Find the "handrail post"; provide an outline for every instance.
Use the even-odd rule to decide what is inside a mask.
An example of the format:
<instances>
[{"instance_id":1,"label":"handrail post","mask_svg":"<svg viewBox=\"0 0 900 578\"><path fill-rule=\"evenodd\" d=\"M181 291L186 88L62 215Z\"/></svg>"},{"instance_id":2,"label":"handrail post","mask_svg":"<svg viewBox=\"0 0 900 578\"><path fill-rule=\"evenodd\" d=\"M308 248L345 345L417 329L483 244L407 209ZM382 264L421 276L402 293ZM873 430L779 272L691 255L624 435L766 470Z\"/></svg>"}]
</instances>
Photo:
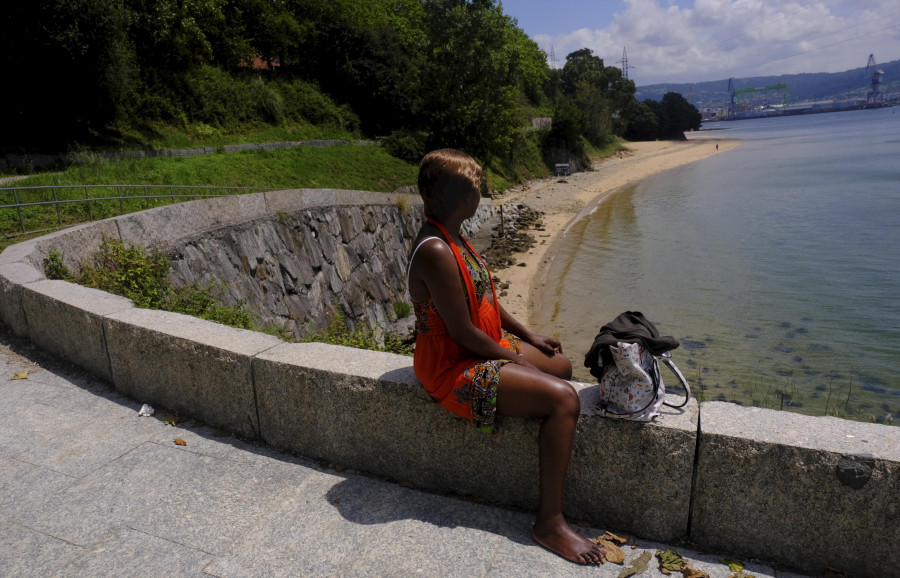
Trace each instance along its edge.
<instances>
[{"instance_id":1,"label":"handrail post","mask_svg":"<svg viewBox=\"0 0 900 578\"><path fill-rule=\"evenodd\" d=\"M13 189L14 201L17 206L17 211L20 223L22 229L22 233L25 234L26 232L24 220L19 200L18 193L18 189Z\"/></svg>"},{"instance_id":2,"label":"handrail post","mask_svg":"<svg viewBox=\"0 0 900 578\"><path fill-rule=\"evenodd\" d=\"M170 185L170 194L172 199L172 203L175 204L176 202L176 200L174 194L173 187L174 186Z\"/></svg>"},{"instance_id":3,"label":"handrail post","mask_svg":"<svg viewBox=\"0 0 900 578\"><path fill-rule=\"evenodd\" d=\"M62 226L61 220L61 216L60 203L59 203L56 191L56 187L52 187L52 191L53 195L54 203L58 219L58 226Z\"/></svg>"},{"instance_id":4,"label":"handrail post","mask_svg":"<svg viewBox=\"0 0 900 578\"><path fill-rule=\"evenodd\" d=\"M90 196L89 194L88 187L87 185L84 186L87 202L87 206L88 208L90 221L94 221L93 215Z\"/></svg>"},{"instance_id":5,"label":"handrail post","mask_svg":"<svg viewBox=\"0 0 900 578\"><path fill-rule=\"evenodd\" d=\"M146 208L149 209L150 207L150 199L147 190L147 185L144 185L143 190L144 188L144 193Z\"/></svg>"},{"instance_id":6,"label":"handrail post","mask_svg":"<svg viewBox=\"0 0 900 578\"><path fill-rule=\"evenodd\" d=\"M123 199L121 193L120 186L116 184L117 195L119 198L120 211L120 215L124 215L124 210Z\"/></svg>"}]
</instances>

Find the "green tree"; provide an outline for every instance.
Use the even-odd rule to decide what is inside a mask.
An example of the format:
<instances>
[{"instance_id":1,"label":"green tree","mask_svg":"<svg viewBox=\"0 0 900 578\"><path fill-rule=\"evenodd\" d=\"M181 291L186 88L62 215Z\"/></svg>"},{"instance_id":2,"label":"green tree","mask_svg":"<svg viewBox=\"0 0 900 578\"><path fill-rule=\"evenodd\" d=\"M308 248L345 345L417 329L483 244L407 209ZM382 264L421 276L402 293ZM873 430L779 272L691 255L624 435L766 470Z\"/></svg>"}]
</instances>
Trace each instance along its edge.
<instances>
[{"instance_id":1,"label":"green tree","mask_svg":"<svg viewBox=\"0 0 900 578\"><path fill-rule=\"evenodd\" d=\"M603 60L593 54L592 50L584 48L567 55L560 77L561 88L563 93L570 96L574 96L580 84L586 83L599 86L603 84L603 73L604 65Z\"/></svg>"},{"instance_id":2,"label":"green tree","mask_svg":"<svg viewBox=\"0 0 900 578\"><path fill-rule=\"evenodd\" d=\"M520 94L540 85L546 75L542 51L518 29L513 20L502 12L502 7L493 0L424 0L427 39L420 91L419 120L432 135L432 146L454 146L485 160L504 157L509 151L520 122L518 111Z\"/></svg>"},{"instance_id":3,"label":"green tree","mask_svg":"<svg viewBox=\"0 0 900 578\"><path fill-rule=\"evenodd\" d=\"M604 66L603 60L593 54L590 49L585 48L566 55L566 62L559 76L561 94L557 98L571 98L581 113L580 127L581 133L594 145L601 145L610 134L624 132L624 125L614 123L614 117L618 117L633 100L635 88L633 82L623 78L619 68Z\"/></svg>"},{"instance_id":4,"label":"green tree","mask_svg":"<svg viewBox=\"0 0 900 578\"><path fill-rule=\"evenodd\" d=\"M627 106L623 117L626 128L625 135L629 140L651 140L657 138L659 133L659 121L654 111L655 101L643 102L634 100Z\"/></svg>"},{"instance_id":5,"label":"green tree","mask_svg":"<svg viewBox=\"0 0 900 578\"><path fill-rule=\"evenodd\" d=\"M684 132L688 130L695 130L699 129L702 118L701 113L680 94L673 92L669 92L664 95L661 103L667 120L666 121L664 137L669 138L684 138Z\"/></svg>"}]
</instances>

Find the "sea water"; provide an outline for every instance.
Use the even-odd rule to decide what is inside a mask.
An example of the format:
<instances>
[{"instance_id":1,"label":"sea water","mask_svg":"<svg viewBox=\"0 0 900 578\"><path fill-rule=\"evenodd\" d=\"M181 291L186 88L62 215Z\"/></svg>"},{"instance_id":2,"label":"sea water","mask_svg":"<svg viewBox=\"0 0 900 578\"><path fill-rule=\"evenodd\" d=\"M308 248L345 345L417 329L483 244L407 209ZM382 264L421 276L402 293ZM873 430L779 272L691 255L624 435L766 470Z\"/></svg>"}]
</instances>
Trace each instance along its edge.
<instances>
[{"instance_id":1,"label":"sea water","mask_svg":"<svg viewBox=\"0 0 900 578\"><path fill-rule=\"evenodd\" d=\"M576 368L576 379L591 381L581 362L599 328L624 310L642 311L666 335L676 336L682 345L672 355L692 385L705 399L792 410L814 415L847 415L881 421L900 412L900 114L884 109L718 123L711 135L743 139L740 147L655 176L612 193L569 228L551 265L538 315L538 328L560 337Z\"/></svg>"}]
</instances>

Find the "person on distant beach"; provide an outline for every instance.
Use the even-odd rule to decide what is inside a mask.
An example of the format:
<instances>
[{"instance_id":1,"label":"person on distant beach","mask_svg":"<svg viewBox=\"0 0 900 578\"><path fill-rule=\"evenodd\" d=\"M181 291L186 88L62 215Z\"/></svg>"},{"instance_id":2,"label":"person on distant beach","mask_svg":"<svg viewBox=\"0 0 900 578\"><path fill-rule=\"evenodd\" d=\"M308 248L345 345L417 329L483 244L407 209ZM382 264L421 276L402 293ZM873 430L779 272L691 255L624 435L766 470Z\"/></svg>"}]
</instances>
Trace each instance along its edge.
<instances>
[{"instance_id":1,"label":"person on distant beach","mask_svg":"<svg viewBox=\"0 0 900 578\"><path fill-rule=\"evenodd\" d=\"M531 333L499 305L489 267L459 232L463 222L474 215L479 205L482 169L472 157L453 149L441 149L427 154L420 163L418 185L427 217L414 242L408 269L408 285L416 316L415 373L429 394L446 409L469 420L471 424L485 432L495 432L497 416L543 418L539 435L540 502L531 537L540 545L569 560L581 564L599 564L606 555L602 548L573 531L562 516L562 500L564 483L580 409L580 397L569 382L573 368L556 338Z\"/></svg>"}]
</instances>

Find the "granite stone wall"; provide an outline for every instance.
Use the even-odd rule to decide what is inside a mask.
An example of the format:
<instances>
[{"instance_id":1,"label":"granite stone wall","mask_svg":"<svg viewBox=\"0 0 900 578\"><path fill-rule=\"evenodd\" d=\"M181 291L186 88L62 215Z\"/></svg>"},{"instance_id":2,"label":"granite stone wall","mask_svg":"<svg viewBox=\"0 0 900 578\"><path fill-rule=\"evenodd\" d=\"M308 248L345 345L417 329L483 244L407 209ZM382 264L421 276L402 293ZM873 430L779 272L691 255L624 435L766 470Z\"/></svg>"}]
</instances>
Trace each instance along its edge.
<instances>
[{"instance_id":1,"label":"granite stone wall","mask_svg":"<svg viewBox=\"0 0 900 578\"><path fill-rule=\"evenodd\" d=\"M393 304L407 301L406 270L411 244L424 219L422 205L403 202L388 204L342 205L313 207L293 212L279 211L275 214L184 238L168 247L172 268L171 279L176 286L213 284L222 287L225 305L246 303L264 325L278 324L298 339L315 329L324 328L333 314L339 310L352 330L362 325L376 332L406 334L413 324L413 317L398 318ZM494 215L493 207L485 201L474 219L467 225L473 233Z\"/></svg>"}]
</instances>

